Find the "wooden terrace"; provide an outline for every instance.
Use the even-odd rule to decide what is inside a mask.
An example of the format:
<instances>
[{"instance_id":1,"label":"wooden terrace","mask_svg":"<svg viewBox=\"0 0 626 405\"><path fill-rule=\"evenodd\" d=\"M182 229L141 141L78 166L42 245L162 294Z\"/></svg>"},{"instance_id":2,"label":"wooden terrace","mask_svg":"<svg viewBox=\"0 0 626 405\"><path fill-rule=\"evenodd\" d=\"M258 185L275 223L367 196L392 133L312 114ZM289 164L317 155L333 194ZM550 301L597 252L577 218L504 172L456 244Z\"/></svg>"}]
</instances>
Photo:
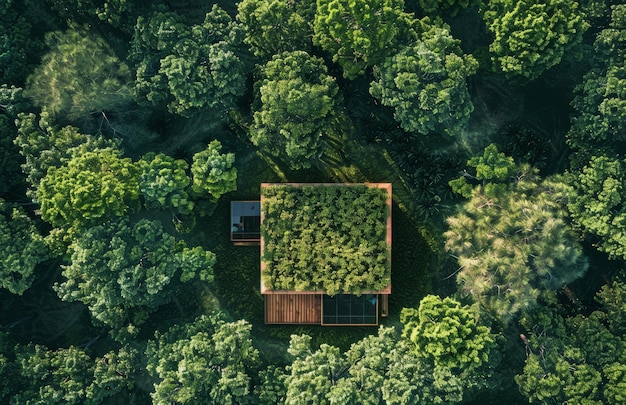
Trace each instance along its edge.
<instances>
[{"instance_id":1,"label":"wooden terrace","mask_svg":"<svg viewBox=\"0 0 626 405\"><path fill-rule=\"evenodd\" d=\"M318 294L300 294L295 293L291 294L272 294L264 295L265 301L265 324L321 324L322 317L321 314L321 307L322 295Z\"/></svg>"}]
</instances>

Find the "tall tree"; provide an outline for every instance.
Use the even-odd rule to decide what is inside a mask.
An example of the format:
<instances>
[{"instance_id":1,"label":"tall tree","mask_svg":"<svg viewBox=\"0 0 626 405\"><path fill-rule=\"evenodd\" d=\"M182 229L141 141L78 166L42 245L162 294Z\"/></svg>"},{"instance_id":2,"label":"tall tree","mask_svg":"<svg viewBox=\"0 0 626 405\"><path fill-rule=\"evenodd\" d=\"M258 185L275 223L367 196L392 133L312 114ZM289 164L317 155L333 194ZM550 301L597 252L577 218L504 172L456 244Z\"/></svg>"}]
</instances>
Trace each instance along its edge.
<instances>
[{"instance_id":1,"label":"tall tree","mask_svg":"<svg viewBox=\"0 0 626 405\"><path fill-rule=\"evenodd\" d=\"M558 64L566 53L581 42L583 34L588 27L576 1L564 0L550 0L546 1L532 0L493 0L484 4L483 16L489 30L496 36L489 49L492 53L492 61L497 69L511 76L521 76L531 80L536 79L546 70Z\"/></svg>"},{"instance_id":2,"label":"tall tree","mask_svg":"<svg viewBox=\"0 0 626 405\"><path fill-rule=\"evenodd\" d=\"M191 192L197 196L209 195L213 199L217 199L222 195L228 192L234 191L238 188L236 183L237 175L237 169L234 165L235 157L234 153L221 153L222 144L217 140L213 140L209 144L206 149L193 155L193 162L191 166L192 179Z\"/></svg>"},{"instance_id":3,"label":"tall tree","mask_svg":"<svg viewBox=\"0 0 626 405\"><path fill-rule=\"evenodd\" d=\"M576 237L568 224L565 206L568 189L560 180L546 180L539 182L528 168L509 189L490 193L488 188L479 186L474 189L471 199L463 205L457 214L447 219L449 230L445 233L446 247L458 260L457 283L463 292L470 295L492 313L506 322L522 309L533 306L541 291L556 289L584 274L587 268L587 263Z\"/></svg>"},{"instance_id":4,"label":"tall tree","mask_svg":"<svg viewBox=\"0 0 626 405\"><path fill-rule=\"evenodd\" d=\"M314 43L333 55L333 60L343 68L344 77L352 79L364 73L367 68L382 61L385 55L389 55L407 28L409 17L403 12L404 0L318 0L314 23Z\"/></svg>"},{"instance_id":5,"label":"tall tree","mask_svg":"<svg viewBox=\"0 0 626 405\"><path fill-rule=\"evenodd\" d=\"M184 160L173 158L161 153L157 154L151 152L144 155L138 163L140 169L139 182L140 190L147 207L157 207L163 209L171 207L183 214L187 214L193 210L194 204L189 195L185 190L191 182L191 180L187 173L189 166Z\"/></svg>"},{"instance_id":6,"label":"tall tree","mask_svg":"<svg viewBox=\"0 0 626 405\"><path fill-rule=\"evenodd\" d=\"M82 28L60 32L52 32L46 35L46 43L50 50L43 56L41 64L28 79L25 91L37 106L49 111L55 118L77 122L88 120L94 115L111 115L123 113L132 101L132 94L128 85L131 81L130 71L127 65L120 60L103 38Z\"/></svg>"},{"instance_id":7,"label":"tall tree","mask_svg":"<svg viewBox=\"0 0 626 405\"><path fill-rule=\"evenodd\" d=\"M300 50L309 52L312 47L312 26L307 17L299 8L297 2L282 0L244 0L239 3L237 18L241 23L245 34L244 42L250 47L255 56L263 60L270 60L273 56L283 52Z\"/></svg>"},{"instance_id":8,"label":"tall tree","mask_svg":"<svg viewBox=\"0 0 626 405\"><path fill-rule=\"evenodd\" d=\"M225 11L215 5L202 24L191 26L186 25L181 17L175 13L154 12L146 18L142 17L138 18L133 39L131 57L137 62L136 73L137 79L135 89L138 97L156 105L166 104L170 112L186 116L208 109L215 109L220 112L234 108L237 98L245 92L245 77L243 63L235 53L236 47L241 41L240 30Z\"/></svg>"},{"instance_id":9,"label":"tall tree","mask_svg":"<svg viewBox=\"0 0 626 405\"><path fill-rule=\"evenodd\" d=\"M219 316L214 315L210 317L203 316L186 325L174 326L163 334L156 333L154 340L149 341L146 351L148 361L147 370L156 381L152 395L153 404L168 404L172 403L187 404L203 403L216 404L230 404L249 403L252 399L251 380L259 364L258 351L253 347L250 335L251 325L243 320L227 323Z\"/></svg>"},{"instance_id":10,"label":"tall tree","mask_svg":"<svg viewBox=\"0 0 626 405\"><path fill-rule=\"evenodd\" d=\"M122 216L138 208L139 198L138 170L136 166L130 159L120 157L121 153L117 149L109 148L86 152L72 158L62 166L49 168L47 173L40 183L37 193L37 198L41 205L42 218L56 227L62 227L68 229L75 229L84 228L100 222L104 219Z\"/></svg>"},{"instance_id":11,"label":"tall tree","mask_svg":"<svg viewBox=\"0 0 626 405\"><path fill-rule=\"evenodd\" d=\"M572 403L601 404L620 404L626 399L624 388L626 384L626 342L622 334L608 322L607 315L601 308L588 315L578 315L565 318L556 307L543 307L525 315L521 323L526 331L524 335L527 353L527 358L523 372L515 377L521 393L528 398L529 402L548 404L567 402Z\"/></svg>"},{"instance_id":12,"label":"tall tree","mask_svg":"<svg viewBox=\"0 0 626 405\"><path fill-rule=\"evenodd\" d=\"M424 357L433 363L435 368L444 368L457 372L474 370L488 362L491 349L495 346L495 339L488 327L478 323L477 316L469 306L462 306L457 300L447 297L442 300L439 296L429 295L420 300L419 309L405 308L402 312L402 321L404 325L403 335L414 344L418 355Z\"/></svg>"},{"instance_id":13,"label":"tall tree","mask_svg":"<svg viewBox=\"0 0 626 405\"><path fill-rule=\"evenodd\" d=\"M466 78L476 72L479 63L470 55L464 55L460 47L460 42L451 36L449 26L442 23L431 23L427 18L421 21L422 26L418 41L403 49L397 54L385 60L381 65L374 68L375 81L371 83L370 93L381 101L383 105L394 107L395 111L394 116L405 130L427 134L431 132L440 132L453 135L463 128L468 121L473 108L466 85Z\"/></svg>"},{"instance_id":14,"label":"tall tree","mask_svg":"<svg viewBox=\"0 0 626 405\"><path fill-rule=\"evenodd\" d=\"M25 160L21 170L27 175L26 179L30 186L27 194L31 199L36 200L36 194L40 183L50 168L57 168L65 164L74 156L79 156L86 152L109 147L115 147L117 143L98 136L86 135L80 132L77 128L70 126L59 128L51 123L51 116L44 111L39 118L33 113L17 113L17 135L14 140L15 145L19 148L19 152Z\"/></svg>"},{"instance_id":15,"label":"tall tree","mask_svg":"<svg viewBox=\"0 0 626 405\"><path fill-rule=\"evenodd\" d=\"M260 107L254 114L254 123L250 128L250 136L253 143L260 148L273 156L282 158L294 169L308 168L321 152L323 140L338 131L337 122L339 114L337 110L338 87L334 78L330 76L322 60L303 51L293 51L277 55L263 67L263 79L258 85L260 100Z\"/></svg>"},{"instance_id":16,"label":"tall tree","mask_svg":"<svg viewBox=\"0 0 626 405\"><path fill-rule=\"evenodd\" d=\"M34 272L38 264L46 260L48 256L48 251L43 239L32 220L21 207L10 204L0 198L0 244L3 248L0 252L0 287L7 289L12 293L20 295L31 286L35 276Z\"/></svg>"},{"instance_id":17,"label":"tall tree","mask_svg":"<svg viewBox=\"0 0 626 405\"><path fill-rule=\"evenodd\" d=\"M621 203L626 196L624 184L626 173L626 163L619 159L600 156L594 158L578 173L571 174L569 182L573 189L568 205L574 224L586 234L600 251L608 253L611 258L626 258L626 222L626 207Z\"/></svg>"},{"instance_id":18,"label":"tall tree","mask_svg":"<svg viewBox=\"0 0 626 405\"><path fill-rule=\"evenodd\" d=\"M66 280L54 286L60 298L67 301L79 301L85 303L95 319L113 329L113 334L121 338L138 333L138 328L158 306L171 302L176 292L177 280L188 281L197 276L208 281L212 281L212 268L215 263L215 254L201 249L190 249L170 235L164 232L159 222L144 219L130 226L126 220L99 225L88 229L78 235L70 247L71 261L69 265L63 267L62 273Z\"/></svg>"}]
</instances>

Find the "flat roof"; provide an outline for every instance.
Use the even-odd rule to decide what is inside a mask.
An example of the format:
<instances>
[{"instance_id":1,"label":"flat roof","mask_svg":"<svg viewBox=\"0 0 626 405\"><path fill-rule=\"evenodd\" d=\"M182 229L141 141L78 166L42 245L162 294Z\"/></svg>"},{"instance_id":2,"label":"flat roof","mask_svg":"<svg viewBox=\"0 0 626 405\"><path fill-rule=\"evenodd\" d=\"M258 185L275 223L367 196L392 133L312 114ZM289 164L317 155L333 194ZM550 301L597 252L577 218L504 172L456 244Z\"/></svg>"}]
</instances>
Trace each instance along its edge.
<instances>
[{"instance_id":1,"label":"flat roof","mask_svg":"<svg viewBox=\"0 0 626 405\"><path fill-rule=\"evenodd\" d=\"M388 208L388 212L386 226L386 243L389 248L389 271L391 268L391 254L392 232L392 183L261 183L261 189L272 186L289 186L297 188L305 186L334 186L366 186L372 188L378 188L386 190L387 194L387 198L386 203ZM261 247L260 251L261 265L261 283L260 290L262 294L325 294L325 291L319 290L308 291L280 290L274 290L267 287L264 282L263 277L266 267L263 257L265 246L265 241L261 233ZM391 294L391 282L387 287L379 291L361 291L361 294ZM264 199L263 192L260 198L261 207L263 207ZM263 210L261 210L261 226L264 218Z\"/></svg>"}]
</instances>

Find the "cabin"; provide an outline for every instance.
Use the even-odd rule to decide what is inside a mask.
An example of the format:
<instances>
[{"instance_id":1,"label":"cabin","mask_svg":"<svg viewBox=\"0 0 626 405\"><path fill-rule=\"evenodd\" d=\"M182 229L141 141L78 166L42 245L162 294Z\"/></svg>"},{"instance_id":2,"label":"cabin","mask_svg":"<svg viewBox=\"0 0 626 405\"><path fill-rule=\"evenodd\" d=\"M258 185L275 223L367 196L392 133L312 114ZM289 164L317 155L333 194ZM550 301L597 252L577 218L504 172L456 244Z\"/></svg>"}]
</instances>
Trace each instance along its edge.
<instances>
[{"instance_id":1,"label":"cabin","mask_svg":"<svg viewBox=\"0 0 626 405\"><path fill-rule=\"evenodd\" d=\"M260 244L261 234L260 230L261 214L260 201L231 201L231 220L230 241L237 245L256 245Z\"/></svg>"},{"instance_id":2,"label":"cabin","mask_svg":"<svg viewBox=\"0 0 626 405\"><path fill-rule=\"evenodd\" d=\"M390 183L340 184L318 183L262 183L261 188L260 246L261 264L261 293L264 297L265 309L265 324L303 324L329 326L375 326L379 324L380 318L388 316L388 297L391 292L391 217L392 189ZM275 260L275 252L267 251L275 246L275 241L268 241L267 236L271 233L264 222L265 213L268 208L264 189L275 186L299 188L306 186L324 187L331 186L341 186L350 187L356 185L382 189L386 193L384 222L385 231L382 237L387 247L386 272L383 281L385 287L375 290L365 288L359 291L341 292L332 295L317 287L304 289L300 288L285 289L273 287L267 271L268 261L271 256ZM283 210L309 210L305 205L294 206L291 204ZM311 223L303 227L312 232L317 224ZM280 218L290 221L291 216L286 212ZM310 249L315 256L316 245L311 243ZM281 207L272 206L273 212ZM294 237L300 237L296 230ZM357 215L356 211L349 215ZM351 207L346 207L350 213ZM288 260L298 260L292 257ZM315 221L314 214L311 221ZM320 255L326 254L320 251Z\"/></svg>"}]
</instances>

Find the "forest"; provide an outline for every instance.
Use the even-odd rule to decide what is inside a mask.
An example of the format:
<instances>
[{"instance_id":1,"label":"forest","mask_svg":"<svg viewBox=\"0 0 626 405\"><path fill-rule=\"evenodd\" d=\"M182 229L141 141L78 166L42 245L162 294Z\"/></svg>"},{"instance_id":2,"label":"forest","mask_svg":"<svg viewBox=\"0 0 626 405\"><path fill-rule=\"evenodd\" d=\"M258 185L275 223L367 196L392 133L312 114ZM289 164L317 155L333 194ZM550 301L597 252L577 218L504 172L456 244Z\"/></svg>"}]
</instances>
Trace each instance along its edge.
<instances>
[{"instance_id":1,"label":"forest","mask_svg":"<svg viewBox=\"0 0 626 405\"><path fill-rule=\"evenodd\" d=\"M14 404L626 404L626 4L613 0L1 0L0 17L0 403ZM229 239L231 200L259 200L261 183L393 183L390 315L377 327L264 325L259 246L234 246ZM345 231L365 240L382 232L381 218L365 216L364 222L332 229L322 249L338 249ZM292 197L280 196L300 221L329 222L323 195L306 191L316 211L299 213ZM350 247L375 274L388 258L387 246L363 246ZM276 240L288 240L316 261L305 232L290 240L284 223L277 222ZM325 273L314 274L318 285L351 290ZM360 201L363 209L383 202L375 194ZM337 258L333 266L351 266L350 256Z\"/></svg>"}]
</instances>

